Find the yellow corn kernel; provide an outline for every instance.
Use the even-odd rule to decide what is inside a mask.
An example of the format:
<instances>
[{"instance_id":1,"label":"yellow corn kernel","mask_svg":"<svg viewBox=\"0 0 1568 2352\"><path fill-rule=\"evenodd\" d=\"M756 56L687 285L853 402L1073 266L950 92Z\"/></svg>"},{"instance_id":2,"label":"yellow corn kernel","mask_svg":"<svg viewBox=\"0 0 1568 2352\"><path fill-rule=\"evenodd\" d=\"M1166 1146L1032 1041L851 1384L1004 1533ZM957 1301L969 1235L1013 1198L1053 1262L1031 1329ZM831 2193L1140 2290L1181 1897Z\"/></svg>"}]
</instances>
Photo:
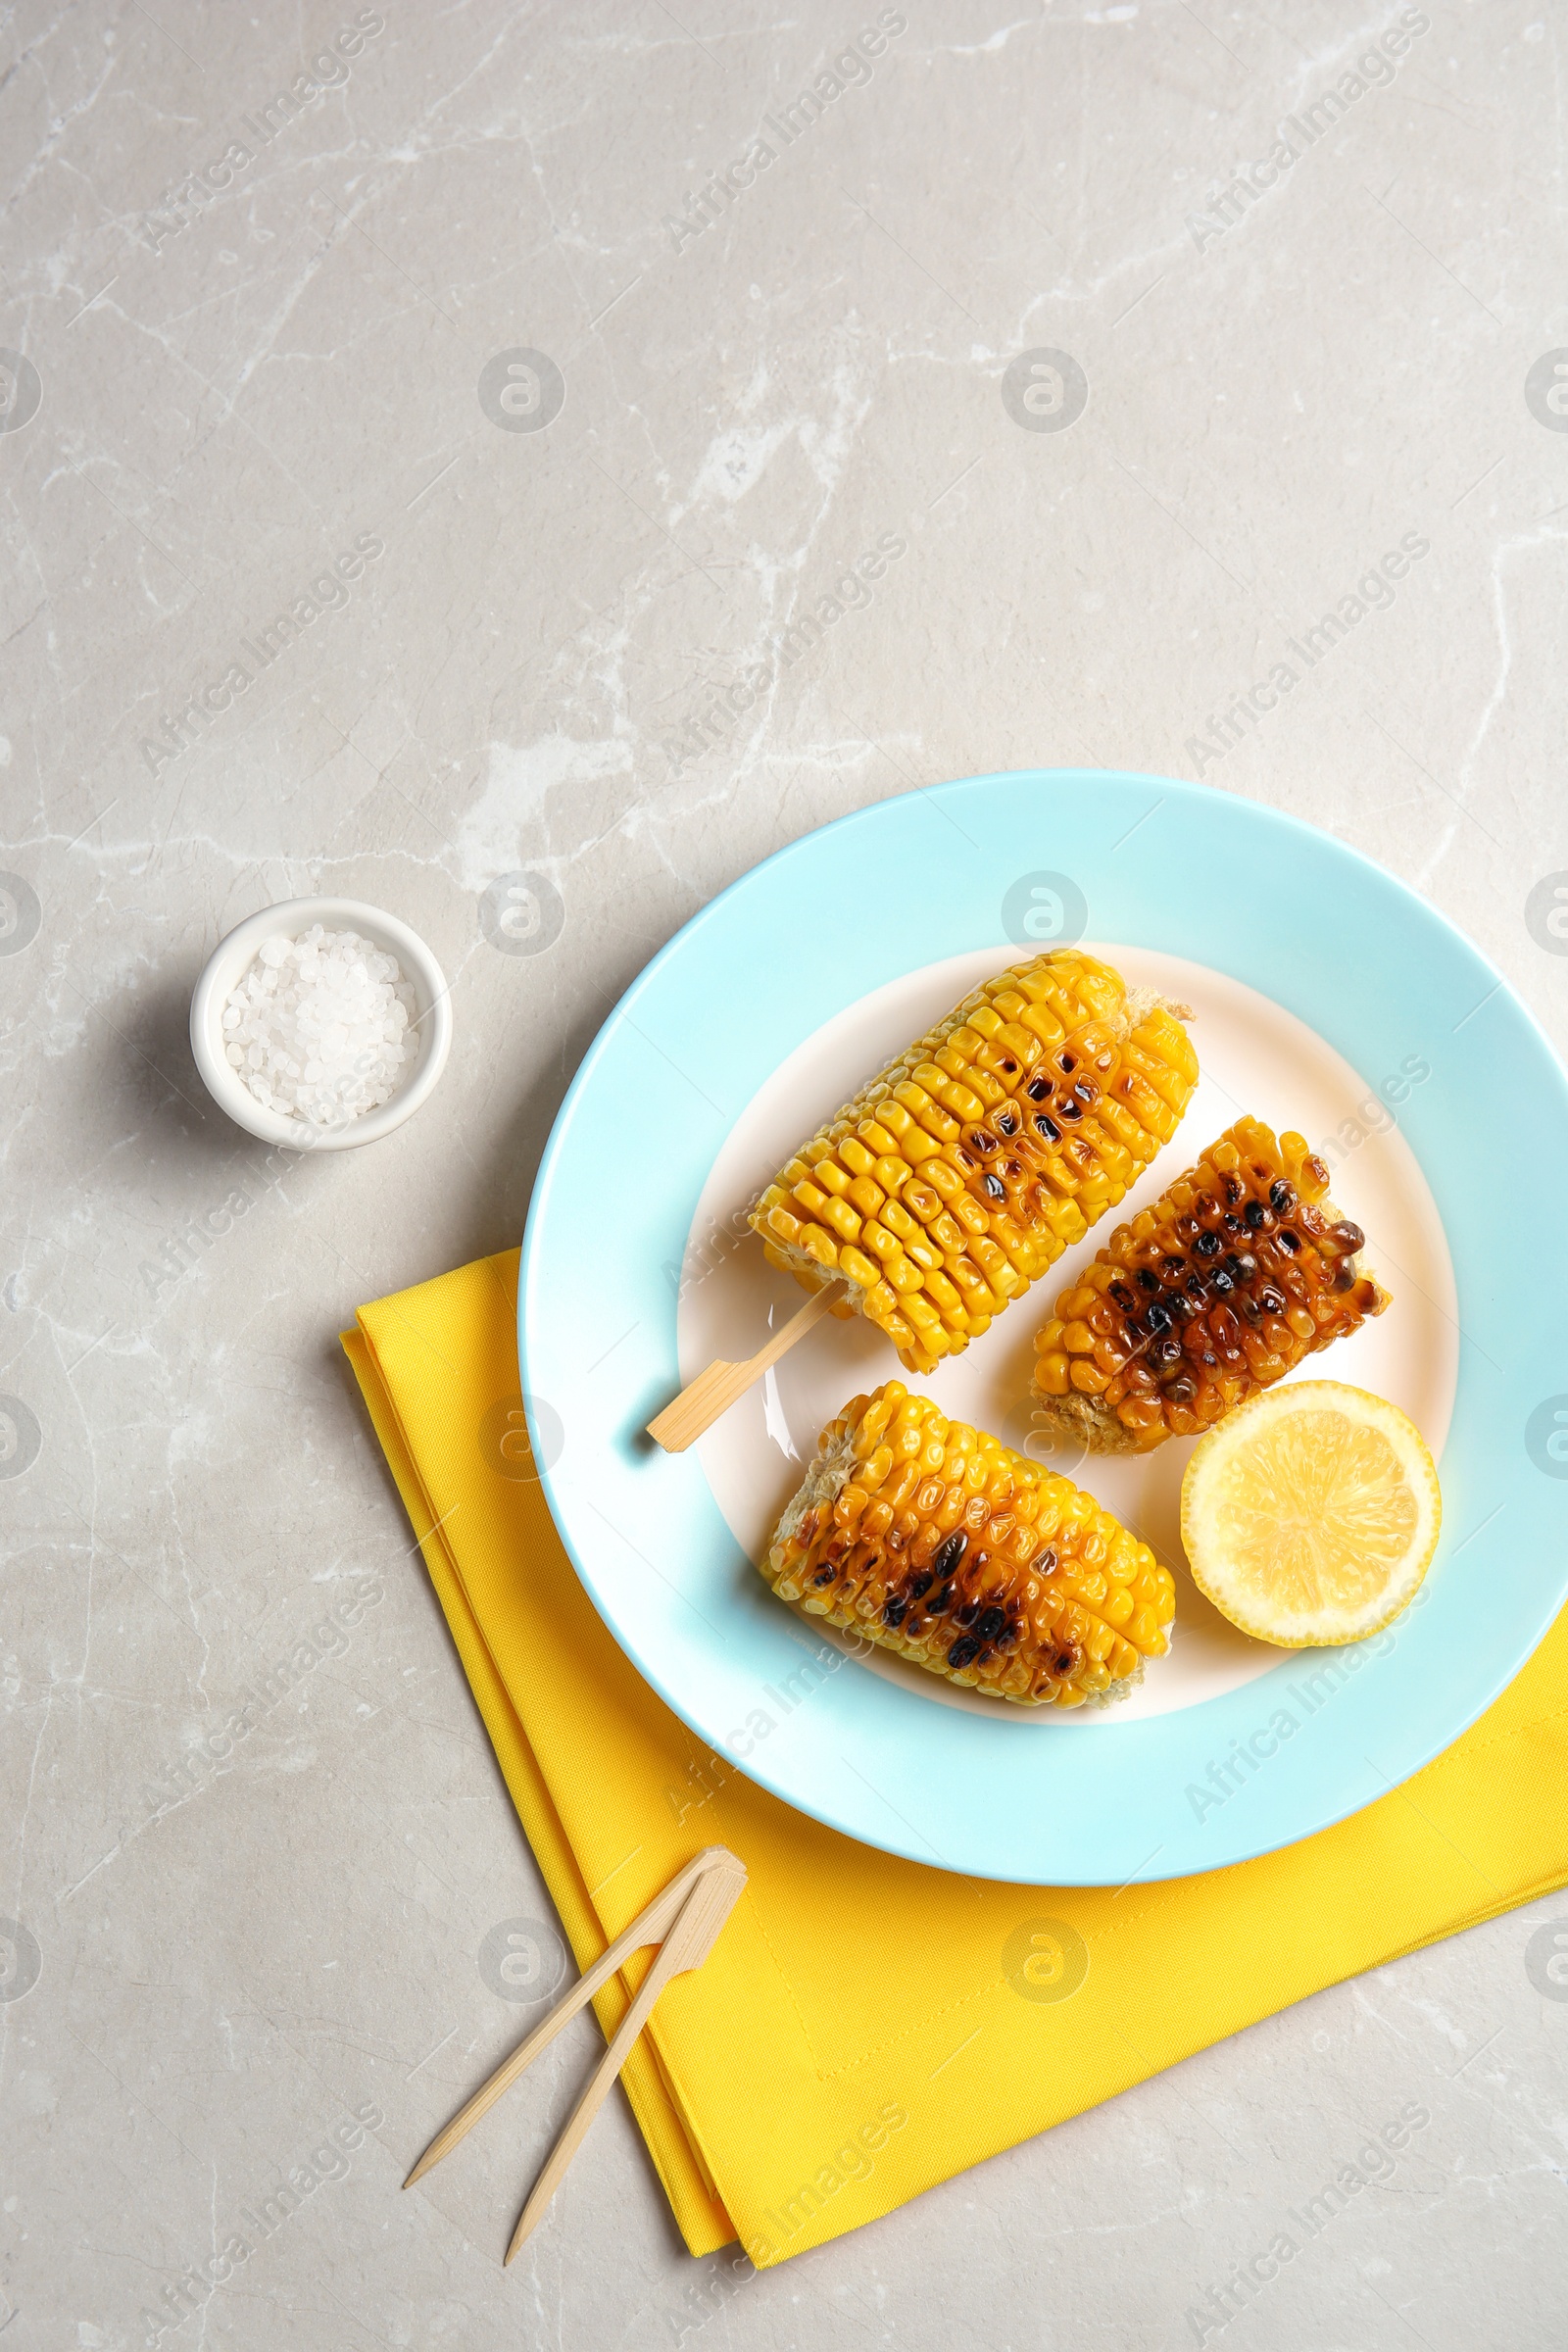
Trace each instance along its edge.
<instances>
[{"instance_id":1,"label":"yellow corn kernel","mask_svg":"<svg viewBox=\"0 0 1568 2352\"><path fill-rule=\"evenodd\" d=\"M929 1224L931 1219L943 1213L942 1198L922 1179L914 1178L902 1189L901 1205L924 1226Z\"/></svg>"},{"instance_id":2,"label":"yellow corn kernel","mask_svg":"<svg viewBox=\"0 0 1568 2352\"><path fill-rule=\"evenodd\" d=\"M971 1239L985 1239L990 1235L992 1218L966 1190L961 1190L951 1197L948 1212L964 1230Z\"/></svg>"},{"instance_id":3,"label":"yellow corn kernel","mask_svg":"<svg viewBox=\"0 0 1568 2352\"><path fill-rule=\"evenodd\" d=\"M855 1131L858 1140L862 1143L873 1155L881 1155L893 1152L896 1149L895 1139L880 1122L870 1119L861 1119L858 1124Z\"/></svg>"},{"instance_id":4,"label":"yellow corn kernel","mask_svg":"<svg viewBox=\"0 0 1568 2352\"><path fill-rule=\"evenodd\" d=\"M984 1272L989 1283L1004 1299L1013 1295L1019 1285L1004 1251L991 1240L975 1238L970 1241L969 1255Z\"/></svg>"},{"instance_id":5,"label":"yellow corn kernel","mask_svg":"<svg viewBox=\"0 0 1568 2352\"><path fill-rule=\"evenodd\" d=\"M843 1199L829 1198L819 1212L823 1223L831 1227L844 1241L853 1242L858 1240L861 1229L861 1220Z\"/></svg>"}]
</instances>

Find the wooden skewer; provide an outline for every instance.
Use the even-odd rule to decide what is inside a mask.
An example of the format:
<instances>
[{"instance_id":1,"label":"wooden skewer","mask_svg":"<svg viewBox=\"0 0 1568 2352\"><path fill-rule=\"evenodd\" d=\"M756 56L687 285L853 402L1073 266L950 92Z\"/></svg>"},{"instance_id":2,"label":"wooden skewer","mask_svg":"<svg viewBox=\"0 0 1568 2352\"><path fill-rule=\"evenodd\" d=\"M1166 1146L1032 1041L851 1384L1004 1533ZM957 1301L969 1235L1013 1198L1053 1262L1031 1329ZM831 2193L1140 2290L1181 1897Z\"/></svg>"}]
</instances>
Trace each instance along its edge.
<instances>
[{"instance_id":1,"label":"wooden skewer","mask_svg":"<svg viewBox=\"0 0 1568 2352\"><path fill-rule=\"evenodd\" d=\"M402 2184L408 2189L453 2149L619 1967L637 1950L665 1938L688 1896L704 1874L726 1865L739 1870L744 1885L744 1869L726 1847L705 1848L635 1919L429 2143Z\"/></svg>"},{"instance_id":2,"label":"wooden skewer","mask_svg":"<svg viewBox=\"0 0 1568 2352\"><path fill-rule=\"evenodd\" d=\"M504 2260L509 2265L541 2218L594 2116L618 2074L661 1993L672 1976L694 1969L706 1959L746 1883L746 1869L731 1855L705 1872L691 1889L655 1961L537 2180L520 2215Z\"/></svg>"},{"instance_id":3,"label":"wooden skewer","mask_svg":"<svg viewBox=\"0 0 1568 2352\"><path fill-rule=\"evenodd\" d=\"M838 1278L817 1293L751 1357L735 1363L719 1358L705 1369L648 1426L648 1432L666 1452L684 1451L846 1294L847 1284Z\"/></svg>"},{"instance_id":4,"label":"wooden skewer","mask_svg":"<svg viewBox=\"0 0 1568 2352\"><path fill-rule=\"evenodd\" d=\"M724 1846L707 1847L657 1896L433 2139L402 2184L409 2188L450 2152L605 1982L635 1951L651 1943L660 1944L660 1952L536 2181L518 2221L505 2259L509 2264L542 2216L588 2128L670 1978L699 1966L706 1959L747 1882L746 1866Z\"/></svg>"}]
</instances>

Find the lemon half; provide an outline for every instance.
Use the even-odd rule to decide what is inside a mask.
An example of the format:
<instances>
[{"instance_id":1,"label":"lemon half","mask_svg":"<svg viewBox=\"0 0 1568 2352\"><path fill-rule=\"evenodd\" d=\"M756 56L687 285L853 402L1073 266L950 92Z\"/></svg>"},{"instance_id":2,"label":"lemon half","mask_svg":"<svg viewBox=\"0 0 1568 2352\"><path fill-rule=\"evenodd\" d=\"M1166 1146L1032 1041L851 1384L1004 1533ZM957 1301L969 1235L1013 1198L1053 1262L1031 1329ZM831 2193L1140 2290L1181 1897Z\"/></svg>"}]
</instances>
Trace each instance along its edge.
<instances>
[{"instance_id":1,"label":"lemon half","mask_svg":"<svg viewBox=\"0 0 1568 2352\"><path fill-rule=\"evenodd\" d=\"M1330 1381L1306 1381L1270 1388L1230 1414L1200 1442L1188 1464L1182 1490L1182 1534L1192 1573L1200 1590L1229 1620L1256 1639L1292 1648L1358 1642L1383 1627L1408 1603L1424 1576L1439 1541L1442 1494L1432 1456L1415 1426L1395 1405L1364 1391Z\"/></svg>"}]
</instances>

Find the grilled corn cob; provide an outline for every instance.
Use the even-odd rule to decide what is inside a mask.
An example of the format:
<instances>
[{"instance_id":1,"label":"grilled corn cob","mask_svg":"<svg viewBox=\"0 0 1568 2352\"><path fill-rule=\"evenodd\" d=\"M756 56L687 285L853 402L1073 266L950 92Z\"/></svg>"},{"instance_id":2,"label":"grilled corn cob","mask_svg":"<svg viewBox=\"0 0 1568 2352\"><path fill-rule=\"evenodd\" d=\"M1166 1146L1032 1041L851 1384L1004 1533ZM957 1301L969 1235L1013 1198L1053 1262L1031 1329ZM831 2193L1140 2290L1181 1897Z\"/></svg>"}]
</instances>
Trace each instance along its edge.
<instances>
[{"instance_id":1,"label":"grilled corn cob","mask_svg":"<svg viewBox=\"0 0 1568 2352\"><path fill-rule=\"evenodd\" d=\"M1087 1494L964 1423L948 1420L933 1402L894 1380L852 1402L822 1433L817 1456L776 1529L763 1574L778 1596L835 1625L850 1628L949 1680L1019 1703L1069 1708L1125 1694L1149 1658L1165 1652L1175 1600L1172 1574Z\"/></svg>"},{"instance_id":2,"label":"grilled corn cob","mask_svg":"<svg viewBox=\"0 0 1568 2352\"><path fill-rule=\"evenodd\" d=\"M1117 1228L1076 1284L1063 1291L1037 1338L1036 1419L1103 1451L1147 1450L1173 1435L1195 1435L1389 1304L1389 1296L1363 1264L1364 1234L1328 1200L1329 1171L1300 1136L1243 1117L1151 1207Z\"/></svg>"},{"instance_id":3,"label":"grilled corn cob","mask_svg":"<svg viewBox=\"0 0 1568 2352\"><path fill-rule=\"evenodd\" d=\"M1045 954L989 980L870 1082L785 1165L750 1216L770 1259L814 1292L841 1275L851 1287L834 1313L859 1312L887 1333L906 1368L923 1372L961 1348L1117 1201L1174 1131L1197 1080L1197 1061L1174 1007L1148 990L1129 991L1117 972L1076 949Z\"/></svg>"}]
</instances>

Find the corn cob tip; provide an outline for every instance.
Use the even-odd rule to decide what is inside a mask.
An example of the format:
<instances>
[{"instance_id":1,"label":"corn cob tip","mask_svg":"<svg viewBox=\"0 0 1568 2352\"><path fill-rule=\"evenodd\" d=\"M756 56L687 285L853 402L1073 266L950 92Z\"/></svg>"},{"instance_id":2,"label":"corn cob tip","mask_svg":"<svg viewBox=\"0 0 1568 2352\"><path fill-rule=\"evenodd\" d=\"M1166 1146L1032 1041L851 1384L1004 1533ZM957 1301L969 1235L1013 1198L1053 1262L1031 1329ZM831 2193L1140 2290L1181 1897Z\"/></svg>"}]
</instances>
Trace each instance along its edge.
<instances>
[{"instance_id":1,"label":"corn cob tip","mask_svg":"<svg viewBox=\"0 0 1568 2352\"><path fill-rule=\"evenodd\" d=\"M1176 1022L1186 1024L1196 1020L1195 1008L1184 1003L1167 998L1151 986L1140 986L1128 990L1126 998L1126 1017L1130 1035L1152 1011L1163 1011Z\"/></svg>"}]
</instances>

